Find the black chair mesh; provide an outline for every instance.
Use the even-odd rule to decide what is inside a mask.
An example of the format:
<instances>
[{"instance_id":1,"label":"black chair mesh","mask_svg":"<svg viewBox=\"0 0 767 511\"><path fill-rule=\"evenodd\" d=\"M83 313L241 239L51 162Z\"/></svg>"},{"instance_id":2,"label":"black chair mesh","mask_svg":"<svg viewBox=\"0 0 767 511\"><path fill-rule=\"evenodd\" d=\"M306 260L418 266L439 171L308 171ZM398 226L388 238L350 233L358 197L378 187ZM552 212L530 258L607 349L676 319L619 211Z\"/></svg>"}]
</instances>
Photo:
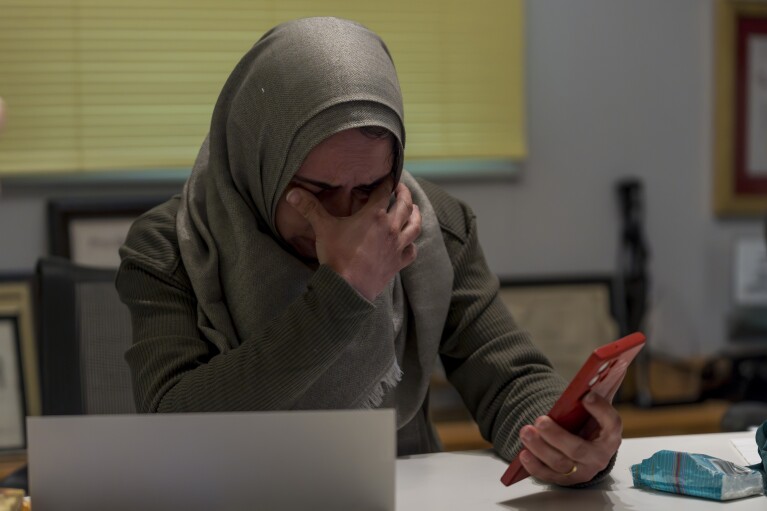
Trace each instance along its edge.
<instances>
[{"instance_id":1,"label":"black chair mesh","mask_svg":"<svg viewBox=\"0 0 767 511\"><path fill-rule=\"evenodd\" d=\"M81 381L84 414L111 414L136 412L132 391L130 373L124 357L125 352L131 344L131 321L128 308L120 301L113 282L83 282L76 284L77 321L77 335L80 349Z\"/></svg>"}]
</instances>

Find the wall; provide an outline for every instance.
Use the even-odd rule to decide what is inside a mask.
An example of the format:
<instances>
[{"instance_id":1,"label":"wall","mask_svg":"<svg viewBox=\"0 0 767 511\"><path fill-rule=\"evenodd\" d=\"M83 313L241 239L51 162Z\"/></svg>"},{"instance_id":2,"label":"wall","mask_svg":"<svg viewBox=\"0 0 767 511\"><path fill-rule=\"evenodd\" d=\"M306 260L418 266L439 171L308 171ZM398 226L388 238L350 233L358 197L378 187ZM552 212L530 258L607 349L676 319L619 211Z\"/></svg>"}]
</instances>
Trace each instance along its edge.
<instances>
[{"instance_id":1,"label":"wall","mask_svg":"<svg viewBox=\"0 0 767 511\"><path fill-rule=\"evenodd\" d=\"M725 343L724 317L730 302L730 253L733 241L740 235L761 232L760 221L719 221L711 212L713 35L712 0L532 0L528 2L528 80L530 156L522 179L514 183L448 183L444 187L470 204L479 216L481 240L492 270L507 276L608 272L613 270L619 226L613 188L615 180L630 175L644 179L646 196L646 233L652 250L653 308L648 328L653 349L682 356L714 352ZM32 268L35 259L45 251L44 197L58 190L9 191L0 197L0 270Z\"/></svg>"},{"instance_id":2,"label":"wall","mask_svg":"<svg viewBox=\"0 0 767 511\"><path fill-rule=\"evenodd\" d=\"M626 175L638 176L646 183L646 232L651 249L652 309L648 328L653 348L673 354L707 354L721 347L725 339L724 317L730 302L730 254L733 241L742 234L761 234L760 221L724 222L713 217L710 198L712 192L713 2L698 0L578 0L537 0L528 2L528 35L530 156L523 181L512 186L450 185L450 190L473 205L480 219L481 235L492 268L502 274L589 273L613 269L619 228L613 182Z\"/></svg>"}]
</instances>

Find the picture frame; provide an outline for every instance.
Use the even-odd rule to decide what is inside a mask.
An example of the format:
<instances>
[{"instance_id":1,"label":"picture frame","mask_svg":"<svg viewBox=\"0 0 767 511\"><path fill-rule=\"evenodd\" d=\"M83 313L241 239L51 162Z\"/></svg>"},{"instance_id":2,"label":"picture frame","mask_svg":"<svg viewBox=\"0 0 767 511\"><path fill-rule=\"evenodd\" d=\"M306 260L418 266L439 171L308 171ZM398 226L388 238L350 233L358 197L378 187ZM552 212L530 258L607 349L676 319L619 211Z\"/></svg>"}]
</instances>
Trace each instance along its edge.
<instances>
[{"instance_id":1,"label":"picture frame","mask_svg":"<svg viewBox=\"0 0 767 511\"><path fill-rule=\"evenodd\" d=\"M24 398L24 408L27 415L40 415L41 411L40 386L36 337L35 329L34 308L33 277L29 275L0 274L0 318L12 319L15 323L15 334L18 338L18 348L21 365L21 373Z\"/></svg>"},{"instance_id":2,"label":"picture frame","mask_svg":"<svg viewBox=\"0 0 767 511\"><path fill-rule=\"evenodd\" d=\"M123 243L133 221L145 212L168 199L166 196L139 196L134 197L63 198L49 200L48 207L49 252L53 256L65 257L80 265L107 268L117 268L120 262L118 250Z\"/></svg>"},{"instance_id":3,"label":"picture frame","mask_svg":"<svg viewBox=\"0 0 767 511\"><path fill-rule=\"evenodd\" d=\"M589 275L585 276L573 276L517 279L505 278L501 280L499 295L519 326L530 333L535 345L548 357L555 369L564 379L569 381L594 349L618 338L619 328L615 316L615 300L613 288L614 281L612 275Z\"/></svg>"},{"instance_id":4,"label":"picture frame","mask_svg":"<svg viewBox=\"0 0 767 511\"><path fill-rule=\"evenodd\" d=\"M741 0L717 0L715 10L716 34L715 67L714 172L713 200L715 213L720 217L733 216L763 216L767 210L767 142L767 85L767 3Z\"/></svg>"},{"instance_id":5,"label":"picture frame","mask_svg":"<svg viewBox=\"0 0 767 511\"><path fill-rule=\"evenodd\" d=\"M500 277L499 297L509 310L518 326L530 333L533 342L549 359L557 372L566 380L571 379L594 348L618 338L618 326L615 316L615 306L614 277L610 274L588 274L588 275L529 277ZM472 420L459 394L448 382L443 368L439 363L430 382L430 415L440 433L447 428L467 428L466 423ZM469 435L459 444L461 448L487 448L478 433Z\"/></svg>"},{"instance_id":6,"label":"picture frame","mask_svg":"<svg viewBox=\"0 0 767 511\"><path fill-rule=\"evenodd\" d=\"M737 308L767 308L767 247L762 236L741 236L735 240L733 248L733 305Z\"/></svg>"},{"instance_id":7,"label":"picture frame","mask_svg":"<svg viewBox=\"0 0 767 511\"><path fill-rule=\"evenodd\" d=\"M23 450L26 446L25 424L26 410L26 404L21 344L17 316L0 314L0 452Z\"/></svg>"}]
</instances>

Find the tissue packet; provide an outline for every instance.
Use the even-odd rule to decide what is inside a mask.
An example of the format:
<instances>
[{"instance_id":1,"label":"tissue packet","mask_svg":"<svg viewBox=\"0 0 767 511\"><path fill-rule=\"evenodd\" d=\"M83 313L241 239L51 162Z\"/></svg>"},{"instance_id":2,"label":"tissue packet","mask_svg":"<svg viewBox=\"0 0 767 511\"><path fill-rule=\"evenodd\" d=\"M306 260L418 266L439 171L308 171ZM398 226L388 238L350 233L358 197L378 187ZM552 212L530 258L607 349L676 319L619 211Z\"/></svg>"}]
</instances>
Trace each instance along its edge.
<instances>
[{"instance_id":1,"label":"tissue packet","mask_svg":"<svg viewBox=\"0 0 767 511\"><path fill-rule=\"evenodd\" d=\"M632 466L631 470L635 487L649 488L662 491L723 501L735 499L764 493L763 480L761 472L750 468L740 466L728 461L706 455L664 450L657 452L640 463Z\"/></svg>"}]
</instances>

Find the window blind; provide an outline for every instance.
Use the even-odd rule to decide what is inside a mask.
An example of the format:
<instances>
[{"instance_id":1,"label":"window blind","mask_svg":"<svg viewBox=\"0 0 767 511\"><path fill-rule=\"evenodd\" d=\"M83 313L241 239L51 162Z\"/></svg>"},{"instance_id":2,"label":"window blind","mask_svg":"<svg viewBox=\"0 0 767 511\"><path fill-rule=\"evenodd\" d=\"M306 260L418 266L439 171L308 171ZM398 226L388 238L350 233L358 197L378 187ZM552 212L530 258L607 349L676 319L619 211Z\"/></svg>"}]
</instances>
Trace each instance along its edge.
<instances>
[{"instance_id":1,"label":"window blind","mask_svg":"<svg viewBox=\"0 0 767 511\"><path fill-rule=\"evenodd\" d=\"M209 126L211 113L220 89L238 60L266 30L283 21L307 16L332 15L357 20L379 34L389 46L398 71L404 96L408 162L462 160L516 160L525 157L523 0L476 0L472 2L448 0L388 0L384 2L361 2L357 0L219 0L215 3L205 0L0 0L0 94L7 103L8 123L0 138L0 175L123 169L190 168Z\"/></svg>"}]
</instances>

